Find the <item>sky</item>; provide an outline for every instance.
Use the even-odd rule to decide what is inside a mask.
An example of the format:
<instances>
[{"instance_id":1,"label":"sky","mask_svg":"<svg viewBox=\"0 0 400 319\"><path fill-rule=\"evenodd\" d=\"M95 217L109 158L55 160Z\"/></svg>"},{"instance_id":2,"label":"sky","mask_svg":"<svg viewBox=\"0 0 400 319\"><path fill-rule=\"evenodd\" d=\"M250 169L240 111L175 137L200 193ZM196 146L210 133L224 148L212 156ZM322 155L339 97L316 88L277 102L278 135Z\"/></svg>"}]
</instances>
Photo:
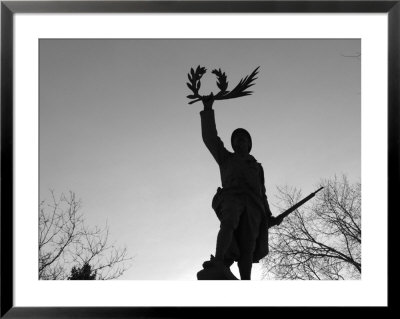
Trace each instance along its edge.
<instances>
[{"instance_id":1,"label":"sky","mask_svg":"<svg viewBox=\"0 0 400 319\"><path fill-rule=\"evenodd\" d=\"M82 211L89 225L105 226L106 220L110 229L110 240L126 247L133 258L132 265L119 280L195 280L202 263L214 252L219 223L211 207L212 198L221 183L218 166L202 141L200 126L201 102L189 105L186 96L191 93L185 84L191 67L203 66L208 69L201 81L200 94L217 93L216 79L211 70L220 67L227 75L230 89L259 65L260 71L251 96L214 102L218 134L230 151L230 135L235 128L244 127L251 133L253 142L252 155L263 165L268 199L274 216L279 214L277 188L285 185L301 189L306 196L316 189L321 180L346 174L351 182L360 182L361 175L361 59L356 57L361 51L361 41L357 39L192 39L41 39L39 45L39 135L39 183L41 200L50 199L50 188L58 194L73 191L82 201ZM251 279L260 279L259 267L255 265ZM238 273L234 265L232 271Z\"/></svg>"}]
</instances>

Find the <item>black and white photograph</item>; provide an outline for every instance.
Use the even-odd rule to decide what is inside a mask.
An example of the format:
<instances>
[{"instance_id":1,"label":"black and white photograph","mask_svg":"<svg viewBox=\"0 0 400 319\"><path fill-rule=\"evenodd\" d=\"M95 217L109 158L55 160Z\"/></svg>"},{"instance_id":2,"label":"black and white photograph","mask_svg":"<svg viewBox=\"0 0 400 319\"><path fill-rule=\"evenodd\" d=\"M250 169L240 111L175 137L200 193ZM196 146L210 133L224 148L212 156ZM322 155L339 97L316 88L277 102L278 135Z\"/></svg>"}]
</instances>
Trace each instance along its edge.
<instances>
[{"instance_id":1,"label":"black and white photograph","mask_svg":"<svg viewBox=\"0 0 400 319\"><path fill-rule=\"evenodd\" d=\"M361 40L356 39L43 39L39 43L39 174L40 188L38 277L42 280L328 280L361 280Z\"/></svg>"},{"instance_id":2,"label":"black and white photograph","mask_svg":"<svg viewBox=\"0 0 400 319\"><path fill-rule=\"evenodd\" d=\"M389 308L389 255L394 214L398 211L397 191L399 184L399 38L400 1L168 1L1 1L1 268L0 317L153 318L229 317L239 315L250 317L289 310L301 315L316 310L324 314L344 308Z\"/></svg>"}]
</instances>

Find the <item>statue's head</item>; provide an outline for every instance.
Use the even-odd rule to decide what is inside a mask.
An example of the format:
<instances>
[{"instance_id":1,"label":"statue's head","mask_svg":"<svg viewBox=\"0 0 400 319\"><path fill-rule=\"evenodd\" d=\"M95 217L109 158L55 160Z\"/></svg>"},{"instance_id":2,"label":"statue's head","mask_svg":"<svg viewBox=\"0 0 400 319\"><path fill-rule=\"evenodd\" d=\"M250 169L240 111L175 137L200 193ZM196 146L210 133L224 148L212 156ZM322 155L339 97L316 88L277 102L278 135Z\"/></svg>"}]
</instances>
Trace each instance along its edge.
<instances>
[{"instance_id":1,"label":"statue's head","mask_svg":"<svg viewBox=\"0 0 400 319\"><path fill-rule=\"evenodd\" d=\"M234 130L231 136L231 143L232 147L236 154L237 153L250 153L252 146L252 141L251 136L248 131L242 128L239 128Z\"/></svg>"}]
</instances>

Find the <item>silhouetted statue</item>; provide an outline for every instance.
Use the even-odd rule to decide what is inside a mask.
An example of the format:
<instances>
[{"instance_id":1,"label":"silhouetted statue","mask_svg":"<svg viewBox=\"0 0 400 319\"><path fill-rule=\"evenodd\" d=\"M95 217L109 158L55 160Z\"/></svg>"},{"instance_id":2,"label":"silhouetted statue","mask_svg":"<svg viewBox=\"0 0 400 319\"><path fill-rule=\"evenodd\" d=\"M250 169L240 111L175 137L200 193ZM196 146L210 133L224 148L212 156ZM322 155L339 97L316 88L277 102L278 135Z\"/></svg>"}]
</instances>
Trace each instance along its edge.
<instances>
[{"instance_id":1,"label":"silhouetted statue","mask_svg":"<svg viewBox=\"0 0 400 319\"><path fill-rule=\"evenodd\" d=\"M252 264L257 263L268 254L268 229L275 225L279 225L286 216L313 197L321 188L277 217L273 217L267 200L263 168L250 153L252 146L252 138L248 131L242 128L235 129L231 137L231 143L234 153L227 150L218 135L216 127L214 111L212 107L215 100L227 99L249 95L253 92L245 91L252 85L259 68L253 71L250 76L243 78L232 91L227 91L226 75L220 70L212 70L218 78L217 85L220 89L220 93L203 96L199 95L200 79L207 69L199 67L190 70L188 87L194 92L188 98L193 100L189 104L202 101L205 110L200 112L203 141L219 166L222 185L217 191L212 201L212 206L220 221L220 227L217 238L215 258L212 254L210 260L203 263L203 270L199 271L196 277L200 280L233 280L237 279L228 268L237 260L241 280L250 280Z\"/></svg>"},{"instance_id":2,"label":"silhouetted statue","mask_svg":"<svg viewBox=\"0 0 400 319\"><path fill-rule=\"evenodd\" d=\"M222 184L222 188L218 188L217 192L212 201L212 206L220 221L220 229L218 233L215 256L203 264L204 269L197 274L198 279L236 279L228 268L237 260L241 279L250 281L251 275L252 263L256 263L268 254L268 228L282 221L273 217L270 210L265 189L263 168L250 153L252 146L252 140L250 134L245 129L239 128L232 133L231 142L234 153L227 150L217 133L214 112L212 107L215 100L233 98L249 95L253 92L245 90L252 85L259 68L255 69L251 75L241 80L237 86L231 91L227 91L226 75L219 70L212 70L218 78L219 93L206 96L199 96L200 80L206 69L199 66L196 70L191 69L188 86L194 93L187 98L194 99L190 104L199 101L203 102L204 110L200 112L201 118L202 137L204 142L219 166Z\"/></svg>"},{"instance_id":3,"label":"silhouetted statue","mask_svg":"<svg viewBox=\"0 0 400 319\"><path fill-rule=\"evenodd\" d=\"M263 168L250 153L252 146L252 140L250 134L244 129L239 128L232 133L231 142L234 153L230 152L225 148L223 143L218 136L215 121L213 106L214 98L213 93L212 95L203 98L204 110L200 112L203 141L220 167L222 186L217 192L213 199L212 206L220 221L220 229L218 234L215 257L202 265L206 268L217 268L230 267L234 261L238 262L241 280L250 280L251 275L252 263L256 263L268 254L268 228L279 222L272 216L265 191ZM197 278L202 279L202 275L200 272Z\"/></svg>"}]
</instances>

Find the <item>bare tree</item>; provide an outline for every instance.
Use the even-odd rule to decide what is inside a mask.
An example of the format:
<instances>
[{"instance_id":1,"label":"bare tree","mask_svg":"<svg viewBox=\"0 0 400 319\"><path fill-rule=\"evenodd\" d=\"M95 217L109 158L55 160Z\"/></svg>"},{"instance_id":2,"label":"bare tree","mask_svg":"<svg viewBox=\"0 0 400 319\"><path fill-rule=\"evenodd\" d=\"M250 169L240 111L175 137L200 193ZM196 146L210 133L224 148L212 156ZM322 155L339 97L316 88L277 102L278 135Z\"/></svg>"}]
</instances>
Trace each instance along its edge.
<instances>
[{"instance_id":1,"label":"bare tree","mask_svg":"<svg viewBox=\"0 0 400 319\"><path fill-rule=\"evenodd\" d=\"M324 187L323 192L319 193L308 206L305 205L295 211L278 226L270 229L270 253L263 261L263 277L273 279L296 280L328 280L361 279L361 183L351 185L344 175L340 180L336 177L332 179L321 182L320 186ZM287 188L279 189L281 199L285 206L282 210L294 205L302 196L299 190Z\"/></svg>"},{"instance_id":2,"label":"bare tree","mask_svg":"<svg viewBox=\"0 0 400 319\"><path fill-rule=\"evenodd\" d=\"M83 215L80 211L81 205L81 201L76 199L75 193L70 192L68 196L62 194L58 199L52 190L50 202L45 201L41 201L39 209L39 228L38 239L39 261L39 279L46 280L66 280L70 274L73 267L81 268L85 265L90 265L92 272L97 274L97 279L101 280L114 279L120 277L130 266L128 262L133 258L128 256L126 247L122 249L114 246L114 244L109 244L109 228L107 223L104 228L94 227L86 227Z\"/></svg>"}]
</instances>

